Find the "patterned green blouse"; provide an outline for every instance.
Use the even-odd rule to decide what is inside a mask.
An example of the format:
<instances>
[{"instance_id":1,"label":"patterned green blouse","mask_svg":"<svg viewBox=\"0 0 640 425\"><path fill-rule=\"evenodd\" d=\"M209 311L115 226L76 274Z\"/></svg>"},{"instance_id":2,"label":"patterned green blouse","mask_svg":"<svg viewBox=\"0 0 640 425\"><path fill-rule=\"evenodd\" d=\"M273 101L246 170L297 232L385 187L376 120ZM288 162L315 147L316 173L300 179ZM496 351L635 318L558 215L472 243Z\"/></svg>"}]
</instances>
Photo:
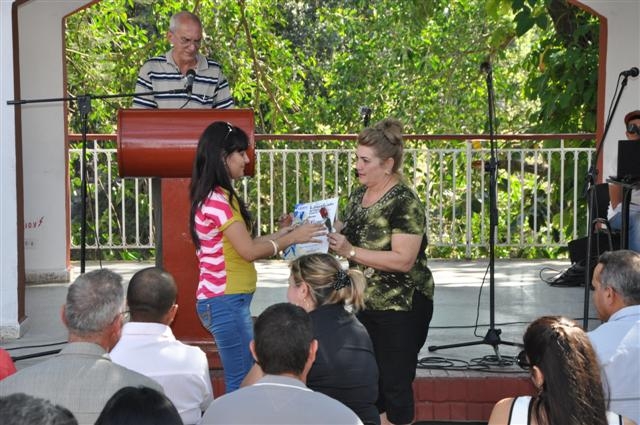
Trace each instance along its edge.
<instances>
[{"instance_id":1,"label":"patterned green blouse","mask_svg":"<svg viewBox=\"0 0 640 425\"><path fill-rule=\"evenodd\" d=\"M427 265L426 249L427 243L425 210L416 193L402 182L393 187L374 204L366 208L362 207L362 200L367 187L361 186L352 193L343 215L345 224L342 232L353 246L374 250L391 250L391 234L408 234L423 235L423 240L415 264L409 273L380 271L352 262L349 266L359 268L367 275L366 308L372 310L387 310L410 311L414 289L419 290L432 300L434 292L434 283L431 271Z\"/></svg>"}]
</instances>

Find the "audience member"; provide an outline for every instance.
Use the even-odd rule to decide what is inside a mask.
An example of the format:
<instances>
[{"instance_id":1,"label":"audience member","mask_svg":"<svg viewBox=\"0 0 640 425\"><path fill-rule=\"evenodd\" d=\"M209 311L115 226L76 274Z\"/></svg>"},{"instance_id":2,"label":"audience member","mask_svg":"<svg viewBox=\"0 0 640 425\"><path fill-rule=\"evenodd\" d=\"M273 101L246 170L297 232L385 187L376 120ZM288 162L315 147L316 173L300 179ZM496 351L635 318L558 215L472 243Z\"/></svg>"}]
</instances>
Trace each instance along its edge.
<instances>
[{"instance_id":1,"label":"audience member","mask_svg":"<svg viewBox=\"0 0 640 425\"><path fill-rule=\"evenodd\" d=\"M195 424L200 420L201 416L213 399L208 363L205 353L200 348L187 345L177 340L173 334L170 326L178 310L176 302L177 287L172 276L167 272L155 267L150 267L139 271L131 278L127 291L127 301L131 319L123 328L121 338L109 355L114 362L151 378L161 384L167 397L173 402L185 424Z\"/></svg>"},{"instance_id":2,"label":"audience member","mask_svg":"<svg viewBox=\"0 0 640 425\"><path fill-rule=\"evenodd\" d=\"M318 343L313 337L312 326L309 316L302 308L289 303L280 303L269 307L256 319L254 332L255 338L249 345L253 356L266 375L252 385L222 396L213 402L203 416L202 424L310 424L362 424L356 414L339 402L321 393L312 391L304 383L308 372L315 359Z\"/></svg>"},{"instance_id":3,"label":"audience member","mask_svg":"<svg viewBox=\"0 0 640 425\"><path fill-rule=\"evenodd\" d=\"M537 391L535 396L523 396L503 399L494 406L488 424L493 425L517 424L538 425L632 424L631 421L616 414L607 412L605 392L602 385L595 353L585 332L575 322L563 317L545 316L535 320L529 325L523 337L524 349L518 357L518 364L530 372L532 381Z\"/></svg>"},{"instance_id":4,"label":"audience member","mask_svg":"<svg viewBox=\"0 0 640 425\"><path fill-rule=\"evenodd\" d=\"M183 11L171 16L167 38L172 47L165 55L154 57L145 62L139 71L136 86L136 95L133 100L133 107L144 108L230 108L234 106L234 101L230 94L230 89L226 78L223 74L220 64L207 58L199 53L203 38L202 24L197 16L187 11ZM195 75L190 92L176 93L167 93L151 95L150 92L164 92L186 88L187 75L189 70L195 71Z\"/></svg>"},{"instance_id":5,"label":"audience member","mask_svg":"<svg viewBox=\"0 0 640 425\"><path fill-rule=\"evenodd\" d=\"M124 387L115 393L107 402L94 425L182 425L183 423L177 409L172 403L170 399L163 394L153 389L146 387Z\"/></svg>"},{"instance_id":6,"label":"audience member","mask_svg":"<svg viewBox=\"0 0 640 425\"><path fill-rule=\"evenodd\" d=\"M371 341L366 330L351 311L357 311L363 307L366 281L362 273L356 269L343 270L342 266L332 255L319 253L299 257L290 263L291 272L287 294L288 301L301 307L309 313L313 327L314 337L318 342L316 358L307 376L306 383L310 389L323 393L341 402L354 411L364 423L380 424L380 417L375 404L378 394L378 371ZM253 383L261 374L259 366L255 364L254 369L242 385Z\"/></svg>"},{"instance_id":7,"label":"audience member","mask_svg":"<svg viewBox=\"0 0 640 425\"><path fill-rule=\"evenodd\" d=\"M603 380L610 393L610 409L640 423L640 254L628 249L603 253L600 257L593 274L593 301L599 317L604 323L588 334L594 347L603 375Z\"/></svg>"},{"instance_id":8,"label":"audience member","mask_svg":"<svg viewBox=\"0 0 640 425\"><path fill-rule=\"evenodd\" d=\"M199 318L204 327L213 335L223 365L226 393L237 389L253 365L253 359L249 350L249 344L253 337L253 327L250 306L256 287L257 275L253 260L275 256L279 251L295 243L316 242L315 236L327 233L323 224L307 223L294 228L288 223L281 223L280 229L275 233L254 237L252 220L245 202L236 194L234 181L244 176L244 169L249 160L246 151L249 145L248 135L241 129L226 122L217 121L209 125L200 136L194 161L190 190L190 228L199 263L199 280L196 295L196 306Z\"/></svg>"},{"instance_id":9,"label":"audience member","mask_svg":"<svg viewBox=\"0 0 640 425\"><path fill-rule=\"evenodd\" d=\"M21 393L16 393L6 396L0 398L0 422L4 425L77 425L78 423L73 414L66 408L59 405L54 405L50 401Z\"/></svg>"},{"instance_id":10,"label":"audience member","mask_svg":"<svg viewBox=\"0 0 640 425\"><path fill-rule=\"evenodd\" d=\"M632 189L631 196L631 201L629 209L628 234L627 236L629 249L640 253L640 189ZM623 190L621 185L617 184L610 184L609 188L610 204L608 212L608 218L610 226L614 229L620 230L622 226L622 206ZM635 110L626 114L624 118L625 130L625 134L628 140L637 140L640 144L640 110Z\"/></svg>"},{"instance_id":11,"label":"audience member","mask_svg":"<svg viewBox=\"0 0 640 425\"><path fill-rule=\"evenodd\" d=\"M121 282L121 276L107 269L100 269L79 276L69 287L65 304L62 309L62 319L69 332L69 343L54 357L18 371L0 382L0 396L21 392L37 397L45 398L55 404L59 404L69 409L81 424L93 424L108 399L119 389L125 386L143 385L162 391L162 387L152 379L113 363L107 353L118 341L124 319L124 292Z\"/></svg>"},{"instance_id":12,"label":"audience member","mask_svg":"<svg viewBox=\"0 0 640 425\"><path fill-rule=\"evenodd\" d=\"M12 358L8 352L0 347L0 380L1 380L10 375L16 372L16 368Z\"/></svg>"}]
</instances>

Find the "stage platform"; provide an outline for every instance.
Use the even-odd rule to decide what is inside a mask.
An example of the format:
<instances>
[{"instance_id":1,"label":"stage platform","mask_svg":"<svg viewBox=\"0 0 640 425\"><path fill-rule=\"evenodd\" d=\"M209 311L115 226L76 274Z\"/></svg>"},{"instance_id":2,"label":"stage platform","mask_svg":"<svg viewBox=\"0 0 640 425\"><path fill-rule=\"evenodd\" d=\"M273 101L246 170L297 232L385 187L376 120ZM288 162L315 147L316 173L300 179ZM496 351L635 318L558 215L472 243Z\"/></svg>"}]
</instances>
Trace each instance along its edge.
<instances>
[{"instance_id":1,"label":"stage platform","mask_svg":"<svg viewBox=\"0 0 640 425\"><path fill-rule=\"evenodd\" d=\"M499 343L497 354L492 345L481 343L490 328L489 298L490 290L487 260L430 260L436 284L434 315L426 344L421 351L415 386L417 421L442 420L471 421L486 421L494 402L506 396L531 393L533 389L526 373L509 361L521 350L516 346ZM523 332L529 322L542 315L562 315L576 319L581 325L584 309L584 287L563 288L550 286L541 280L540 273L551 276L554 272L544 270L563 270L570 265L568 260L497 260L495 266L495 329L501 331L500 338L502 342L521 343ZM26 291L27 330L20 340L2 341L1 346L10 350L12 357L22 357L59 349L68 337L60 319L60 308L64 301L68 283L56 284L28 285ZM257 315L269 304L286 301L288 269L284 261L261 261L257 263L259 283L252 305L252 314ZM103 262L102 266L123 274L126 281L138 270L152 264L136 262ZM213 370L214 390L218 396L224 391L220 370ZM589 298L589 330L597 327L600 322ZM480 342L476 345L428 351L430 346L440 346L467 342ZM21 368L47 358L41 356L17 361L17 367ZM87 270L97 269L98 263L87 264ZM79 273L79 267L74 263L73 277Z\"/></svg>"}]
</instances>

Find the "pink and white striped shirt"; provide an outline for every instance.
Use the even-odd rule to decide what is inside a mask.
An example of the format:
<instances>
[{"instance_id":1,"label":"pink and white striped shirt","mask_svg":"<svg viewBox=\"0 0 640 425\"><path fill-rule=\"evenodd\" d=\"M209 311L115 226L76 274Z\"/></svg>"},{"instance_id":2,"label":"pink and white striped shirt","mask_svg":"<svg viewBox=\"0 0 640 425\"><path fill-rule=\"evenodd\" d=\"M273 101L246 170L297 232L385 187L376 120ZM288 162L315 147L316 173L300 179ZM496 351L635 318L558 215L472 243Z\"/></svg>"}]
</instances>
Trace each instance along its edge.
<instances>
[{"instance_id":1,"label":"pink and white striped shirt","mask_svg":"<svg viewBox=\"0 0 640 425\"><path fill-rule=\"evenodd\" d=\"M198 289L196 295L196 299L206 299L227 294L251 293L255 291L257 276L254 264L242 258L224 235L224 231L235 222L240 222L244 227L246 225L237 205L232 208L225 190L217 187L206 198L196 212L195 217L195 230L200 242L200 248L197 252L200 272Z\"/></svg>"}]
</instances>

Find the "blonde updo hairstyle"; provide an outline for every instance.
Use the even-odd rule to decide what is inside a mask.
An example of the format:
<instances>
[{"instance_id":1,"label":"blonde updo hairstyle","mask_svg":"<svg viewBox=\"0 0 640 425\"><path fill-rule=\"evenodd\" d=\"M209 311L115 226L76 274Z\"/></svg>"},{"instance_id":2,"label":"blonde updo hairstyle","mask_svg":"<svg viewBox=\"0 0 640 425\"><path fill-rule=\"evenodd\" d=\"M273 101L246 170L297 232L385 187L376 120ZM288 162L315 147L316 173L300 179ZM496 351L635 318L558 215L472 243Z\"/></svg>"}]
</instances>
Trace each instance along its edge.
<instances>
[{"instance_id":1,"label":"blonde updo hairstyle","mask_svg":"<svg viewBox=\"0 0 640 425\"><path fill-rule=\"evenodd\" d=\"M399 174L403 159L403 129L402 124L398 119L387 118L376 123L372 126L366 128L359 133L357 140L359 145L366 146L372 148L380 159L384 161L391 157L394 161L392 173Z\"/></svg>"},{"instance_id":2,"label":"blonde updo hairstyle","mask_svg":"<svg viewBox=\"0 0 640 425\"><path fill-rule=\"evenodd\" d=\"M366 280L362 272L356 269L343 269L338 260L331 255L323 253L317 253L302 256L292 261L290 265L291 275L297 288L304 283L308 284L310 296L317 306L328 304L350 304L356 312L364 307L364 295Z\"/></svg>"}]
</instances>

